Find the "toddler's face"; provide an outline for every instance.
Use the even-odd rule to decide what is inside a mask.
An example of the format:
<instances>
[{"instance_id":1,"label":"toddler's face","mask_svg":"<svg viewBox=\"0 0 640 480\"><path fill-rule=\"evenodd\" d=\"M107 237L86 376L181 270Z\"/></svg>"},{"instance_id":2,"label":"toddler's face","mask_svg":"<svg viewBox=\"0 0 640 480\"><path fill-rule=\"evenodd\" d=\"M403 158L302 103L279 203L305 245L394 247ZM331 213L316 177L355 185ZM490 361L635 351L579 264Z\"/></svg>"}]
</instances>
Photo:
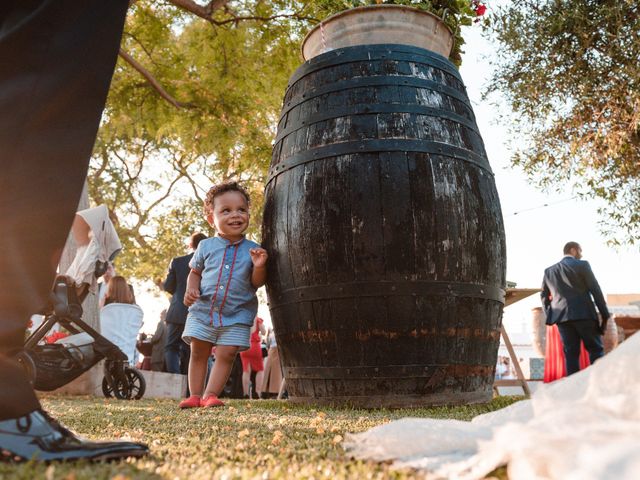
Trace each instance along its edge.
<instances>
[{"instance_id":1,"label":"toddler's face","mask_svg":"<svg viewBox=\"0 0 640 480\"><path fill-rule=\"evenodd\" d=\"M228 191L214 198L213 212L207 213L207 220L216 230L220 236L234 240L240 238L249 225L249 206L243 194L236 191Z\"/></svg>"}]
</instances>

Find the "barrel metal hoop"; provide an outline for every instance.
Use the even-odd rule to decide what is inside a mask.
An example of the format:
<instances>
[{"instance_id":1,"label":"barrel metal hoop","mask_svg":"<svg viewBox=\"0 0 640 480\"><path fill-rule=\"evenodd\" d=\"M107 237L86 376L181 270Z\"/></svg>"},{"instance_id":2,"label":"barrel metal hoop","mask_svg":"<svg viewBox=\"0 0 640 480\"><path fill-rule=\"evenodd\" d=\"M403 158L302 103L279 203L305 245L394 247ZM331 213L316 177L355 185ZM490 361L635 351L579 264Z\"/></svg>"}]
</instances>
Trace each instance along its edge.
<instances>
[{"instance_id":1,"label":"barrel metal hoop","mask_svg":"<svg viewBox=\"0 0 640 480\"><path fill-rule=\"evenodd\" d=\"M353 62L379 60L395 60L426 64L450 74L462 83L463 81L457 68L446 58L434 52L416 47L392 44L376 44L373 45L346 47L321 54L304 63L294 72L289 81L289 87L305 76L318 70Z\"/></svg>"},{"instance_id":2,"label":"barrel metal hoop","mask_svg":"<svg viewBox=\"0 0 640 480\"><path fill-rule=\"evenodd\" d=\"M434 81L411 76L387 75L380 75L378 76L357 77L328 84L322 87L313 88L291 99L284 104L281 114L280 119L291 110L300 104L322 95L362 87L393 86L402 86L420 88L424 88L443 93L460 101L473 113L472 107L466 94L462 93L458 90Z\"/></svg>"},{"instance_id":3,"label":"barrel metal hoop","mask_svg":"<svg viewBox=\"0 0 640 480\"><path fill-rule=\"evenodd\" d=\"M481 135L475 122L463 116L447 110L416 104L398 104L385 103L381 104L343 106L335 108L306 117L303 123L299 121L287 128L279 131L274 143L276 144L286 136L300 129L319 122L348 116L372 114L387 113L413 113L447 119L463 125L480 136Z\"/></svg>"},{"instance_id":4,"label":"barrel metal hoop","mask_svg":"<svg viewBox=\"0 0 640 480\"><path fill-rule=\"evenodd\" d=\"M285 379L310 379L339 380L376 379L391 378L396 380L410 378L428 378L440 381L449 376L458 377L482 376L493 375L494 365L469 365L452 364L448 365L396 365L378 366L310 367L287 367L283 368Z\"/></svg>"},{"instance_id":5,"label":"barrel metal hoop","mask_svg":"<svg viewBox=\"0 0 640 480\"><path fill-rule=\"evenodd\" d=\"M417 341L428 338L435 341L442 341L453 338L465 341L493 341L499 339L500 333L497 327L493 328L489 325L485 328L458 327L451 325L440 329L433 325L428 327L400 328L382 328L371 325L362 328L352 325L337 332L333 329L301 329L285 330L279 327L279 338L289 345L301 343L308 344L320 344L335 343L339 335L343 339L350 339L360 343L375 339L398 342L407 341ZM278 310L276 305L272 310Z\"/></svg>"},{"instance_id":6,"label":"barrel metal hoop","mask_svg":"<svg viewBox=\"0 0 640 480\"><path fill-rule=\"evenodd\" d=\"M504 304L505 290L496 286L490 285L455 282L429 281L369 281L363 282L339 283L328 285L320 285L287 289L270 298L270 308L275 309L285 305L311 301L352 298L403 296L436 296L480 298L494 301Z\"/></svg>"},{"instance_id":7,"label":"barrel metal hoop","mask_svg":"<svg viewBox=\"0 0 640 480\"><path fill-rule=\"evenodd\" d=\"M323 159L351 154L399 152L411 152L433 154L452 158L470 163L482 169L493 177L493 173L486 158L468 150L439 142L435 142L413 139L375 139L373 140L361 140L349 142L343 142L299 152L270 167L269 174L265 184L265 188L277 176L289 170L304 164Z\"/></svg>"}]
</instances>

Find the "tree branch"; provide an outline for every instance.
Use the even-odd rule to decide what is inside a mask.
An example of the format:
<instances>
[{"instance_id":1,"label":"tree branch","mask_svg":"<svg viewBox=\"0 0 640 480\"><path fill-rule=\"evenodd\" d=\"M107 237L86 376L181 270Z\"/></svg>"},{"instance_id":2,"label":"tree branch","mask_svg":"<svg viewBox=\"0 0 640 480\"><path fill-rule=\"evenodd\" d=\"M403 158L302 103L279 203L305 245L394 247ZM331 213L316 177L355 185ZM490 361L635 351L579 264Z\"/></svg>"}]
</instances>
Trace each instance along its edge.
<instances>
[{"instance_id":1,"label":"tree branch","mask_svg":"<svg viewBox=\"0 0 640 480\"><path fill-rule=\"evenodd\" d=\"M153 76L150 72L143 67L143 66L127 53L120 48L119 55L146 79L149 84L159 93L161 97L176 108L192 108L191 104L179 102L171 96Z\"/></svg>"},{"instance_id":2,"label":"tree branch","mask_svg":"<svg viewBox=\"0 0 640 480\"><path fill-rule=\"evenodd\" d=\"M228 19L219 21L210 20L214 25L220 26L231 23L236 23L242 21L251 21L251 20L267 22L278 19L283 18L294 18L298 20L319 21L313 17L303 16L301 13L297 12L292 14L281 14L273 15L268 17L258 16L235 16L235 15Z\"/></svg>"},{"instance_id":3,"label":"tree branch","mask_svg":"<svg viewBox=\"0 0 640 480\"><path fill-rule=\"evenodd\" d=\"M188 166L184 166L184 157L181 155L179 159L175 154L172 162L173 168L183 175L190 184L193 190L195 198L202 203L203 200L198 190L199 189L206 193L206 189L199 186L188 172Z\"/></svg>"},{"instance_id":4,"label":"tree branch","mask_svg":"<svg viewBox=\"0 0 640 480\"><path fill-rule=\"evenodd\" d=\"M212 21L211 17L213 13L224 6L229 0L211 0L206 6L199 5L192 0L167 0L177 7L195 14L195 15L208 21Z\"/></svg>"},{"instance_id":5,"label":"tree branch","mask_svg":"<svg viewBox=\"0 0 640 480\"><path fill-rule=\"evenodd\" d=\"M259 16L239 16L235 14L230 10L227 11L232 17L225 20L217 21L212 18L214 12L226 6L229 0L212 0L205 6L199 5L192 0L166 0L170 3L197 16L206 20L215 25L220 26L231 23L242 21L254 20L266 22L280 18L295 18L299 20L318 21L318 19L311 17L303 16L301 11L290 14L280 14L267 17Z\"/></svg>"}]
</instances>

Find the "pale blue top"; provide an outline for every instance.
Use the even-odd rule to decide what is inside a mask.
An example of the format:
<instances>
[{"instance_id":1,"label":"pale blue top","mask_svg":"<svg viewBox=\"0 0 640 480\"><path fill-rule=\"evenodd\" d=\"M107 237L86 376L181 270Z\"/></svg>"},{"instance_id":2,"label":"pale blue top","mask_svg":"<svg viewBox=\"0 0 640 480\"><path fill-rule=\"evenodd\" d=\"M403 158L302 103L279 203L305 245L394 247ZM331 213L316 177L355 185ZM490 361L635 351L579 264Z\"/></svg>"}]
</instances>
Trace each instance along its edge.
<instances>
[{"instance_id":1,"label":"pale blue top","mask_svg":"<svg viewBox=\"0 0 640 480\"><path fill-rule=\"evenodd\" d=\"M191 268L201 272L200 297L189 309L188 317L194 317L198 320L217 327L238 324L252 325L258 309L258 301L255 288L251 285L251 276L253 268L249 250L253 248L259 248L258 244L245 238L234 243L217 236L201 240L189 264Z\"/></svg>"}]
</instances>

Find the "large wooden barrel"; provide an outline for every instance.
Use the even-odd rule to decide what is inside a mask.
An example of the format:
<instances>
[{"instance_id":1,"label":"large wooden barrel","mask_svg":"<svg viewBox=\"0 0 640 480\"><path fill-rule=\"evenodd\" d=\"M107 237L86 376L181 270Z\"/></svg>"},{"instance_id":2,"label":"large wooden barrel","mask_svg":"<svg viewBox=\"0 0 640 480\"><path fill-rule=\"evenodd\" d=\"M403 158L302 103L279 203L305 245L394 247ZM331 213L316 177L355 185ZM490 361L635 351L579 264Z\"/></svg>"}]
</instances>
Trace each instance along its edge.
<instances>
[{"instance_id":1,"label":"large wooden barrel","mask_svg":"<svg viewBox=\"0 0 640 480\"><path fill-rule=\"evenodd\" d=\"M505 271L505 240L500 206L493 176L464 85L455 66L442 56L420 48L398 45L369 45L338 49L310 59L293 74L285 97L266 186L262 241L270 256L267 288L270 308L291 401L305 403L342 404L366 407L396 407L483 402L491 399L504 297Z\"/></svg>"}]
</instances>

